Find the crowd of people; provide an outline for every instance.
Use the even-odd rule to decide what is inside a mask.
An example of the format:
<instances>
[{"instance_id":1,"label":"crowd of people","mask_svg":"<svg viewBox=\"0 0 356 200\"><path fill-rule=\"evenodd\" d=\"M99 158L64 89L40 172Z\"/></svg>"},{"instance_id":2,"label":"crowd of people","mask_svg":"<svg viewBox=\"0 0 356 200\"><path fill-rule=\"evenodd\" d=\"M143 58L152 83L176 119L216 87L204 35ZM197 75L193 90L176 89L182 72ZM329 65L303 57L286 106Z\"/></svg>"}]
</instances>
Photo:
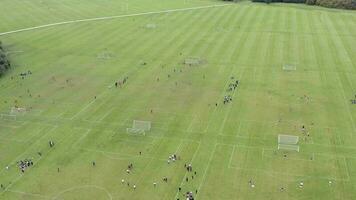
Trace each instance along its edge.
<instances>
[{"instance_id":1,"label":"crowd of people","mask_svg":"<svg viewBox=\"0 0 356 200\"><path fill-rule=\"evenodd\" d=\"M356 105L356 94L354 98L355 99L351 99L351 104Z\"/></svg>"},{"instance_id":2,"label":"crowd of people","mask_svg":"<svg viewBox=\"0 0 356 200\"><path fill-rule=\"evenodd\" d=\"M27 169L32 166L33 166L33 161L30 159L24 159L26 160L21 160L18 162L18 166L22 173L24 173L26 169Z\"/></svg>"},{"instance_id":3,"label":"crowd of people","mask_svg":"<svg viewBox=\"0 0 356 200\"><path fill-rule=\"evenodd\" d=\"M239 80L235 80L235 78L233 77L231 77L231 80L233 80L233 82L229 84L227 91L229 92L233 92L234 91L238 88L239 84ZM231 102L233 101L231 100L233 100L231 95L225 95L223 100L223 104L227 104ZM216 105L217 107L217 104Z\"/></svg>"},{"instance_id":4,"label":"crowd of people","mask_svg":"<svg viewBox=\"0 0 356 200\"><path fill-rule=\"evenodd\" d=\"M228 96L224 96L224 99L223 104L226 104L232 102L232 98L231 95L226 95Z\"/></svg>"},{"instance_id":5,"label":"crowd of people","mask_svg":"<svg viewBox=\"0 0 356 200\"><path fill-rule=\"evenodd\" d=\"M180 160L180 157L175 154L173 154L169 156L167 162L169 165L171 161L174 162L177 160Z\"/></svg>"},{"instance_id":6,"label":"crowd of people","mask_svg":"<svg viewBox=\"0 0 356 200\"><path fill-rule=\"evenodd\" d=\"M184 167L187 172L186 171L185 181L188 182L190 181L188 180L193 180L196 175L197 177L197 172L195 171L193 171L193 167L191 163L186 164L185 162ZM178 188L179 195L180 194L177 198L177 200L181 200L179 196L183 196L185 200L194 200L194 195L196 195L198 192L197 188L194 193L192 191L188 191L184 192L183 193L181 185ZM133 184L128 181L124 179L121 179L121 183L122 185L126 185L134 190L136 190L137 186L136 184ZM168 156L168 163L173 162L179 161L180 160L180 156L176 154L173 154ZM129 163L127 167L126 172L128 175L132 173L134 167L133 163ZM162 182L166 184L169 183L169 180L167 176L163 176L165 177L162 177ZM158 184L157 182L153 182L153 187L156 188ZM139 153L140 157L142 154L141 150Z\"/></svg>"},{"instance_id":7,"label":"crowd of people","mask_svg":"<svg viewBox=\"0 0 356 200\"><path fill-rule=\"evenodd\" d=\"M125 77L121 80L115 82L115 87L118 88L116 87L120 87L125 84L126 84L128 80L128 76Z\"/></svg>"},{"instance_id":8,"label":"crowd of people","mask_svg":"<svg viewBox=\"0 0 356 200\"><path fill-rule=\"evenodd\" d=\"M26 76L31 75L32 75L32 73L29 69L27 72L23 72L19 74L22 79L24 79Z\"/></svg>"}]
</instances>

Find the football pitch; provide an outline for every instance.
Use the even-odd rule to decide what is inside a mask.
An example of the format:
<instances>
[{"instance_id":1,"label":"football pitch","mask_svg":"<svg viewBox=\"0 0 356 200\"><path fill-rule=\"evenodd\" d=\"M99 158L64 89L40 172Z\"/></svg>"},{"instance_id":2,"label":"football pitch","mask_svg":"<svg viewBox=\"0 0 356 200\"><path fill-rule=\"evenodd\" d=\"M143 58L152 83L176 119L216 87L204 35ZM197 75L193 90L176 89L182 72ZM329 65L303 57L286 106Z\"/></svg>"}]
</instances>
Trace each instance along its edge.
<instances>
[{"instance_id":1,"label":"football pitch","mask_svg":"<svg viewBox=\"0 0 356 200\"><path fill-rule=\"evenodd\" d=\"M333 200L356 199L356 106L353 102L356 98L356 12L292 4L262 4L247 2L234 3L212 0L95 0L91 1L79 0L1 0L0 5L0 39L7 51L13 67L0 81L0 199L53 200L72 199L119 200L169 200L186 199L185 193L191 191L195 199L287 200L314 199ZM278 149L278 138L280 134L299 136L298 151ZM152 123L149 131L130 131L135 119ZM26 160L33 162L21 170L18 163ZM185 168L192 165L192 172Z\"/></svg>"}]
</instances>

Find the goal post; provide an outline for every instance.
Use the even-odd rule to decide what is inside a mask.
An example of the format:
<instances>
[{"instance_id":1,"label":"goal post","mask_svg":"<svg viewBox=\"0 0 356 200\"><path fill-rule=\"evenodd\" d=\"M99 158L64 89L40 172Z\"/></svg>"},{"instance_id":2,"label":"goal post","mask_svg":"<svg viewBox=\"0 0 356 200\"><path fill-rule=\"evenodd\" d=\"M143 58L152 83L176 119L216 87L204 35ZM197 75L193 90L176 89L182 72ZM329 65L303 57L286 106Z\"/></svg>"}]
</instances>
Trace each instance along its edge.
<instances>
[{"instance_id":1,"label":"goal post","mask_svg":"<svg viewBox=\"0 0 356 200\"><path fill-rule=\"evenodd\" d=\"M284 64L283 66L283 70L286 71L296 71L297 69L297 68L296 64Z\"/></svg>"},{"instance_id":2,"label":"goal post","mask_svg":"<svg viewBox=\"0 0 356 200\"><path fill-rule=\"evenodd\" d=\"M25 115L25 114L27 110L26 108L12 107L10 113L10 115Z\"/></svg>"},{"instance_id":3,"label":"goal post","mask_svg":"<svg viewBox=\"0 0 356 200\"><path fill-rule=\"evenodd\" d=\"M299 146L298 144L299 140L299 136L287 135L280 134L279 136L278 134L278 150L288 150L295 151L299 152Z\"/></svg>"},{"instance_id":4,"label":"goal post","mask_svg":"<svg viewBox=\"0 0 356 200\"><path fill-rule=\"evenodd\" d=\"M127 133L137 134L141 134L145 135L146 131L150 131L151 129L151 122L149 121L133 120L133 124L131 128L127 128Z\"/></svg>"}]
</instances>

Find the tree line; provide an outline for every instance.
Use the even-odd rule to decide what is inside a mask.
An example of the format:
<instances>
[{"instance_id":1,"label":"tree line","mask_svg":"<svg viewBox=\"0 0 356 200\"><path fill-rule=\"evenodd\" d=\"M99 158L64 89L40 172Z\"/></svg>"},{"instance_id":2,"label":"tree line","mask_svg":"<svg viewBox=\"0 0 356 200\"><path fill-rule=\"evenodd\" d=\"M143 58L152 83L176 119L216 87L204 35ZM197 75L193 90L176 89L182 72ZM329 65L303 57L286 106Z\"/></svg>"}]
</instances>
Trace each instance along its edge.
<instances>
[{"instance_id":1,"label":"tree line","mask_svg":"<svg viewBox=\"0 0 356 200\"><path fill-rule=\"evenodd\" d=\"M3 47L1 40L0 42L0 76L4 75L6 71L10 69L11 67L11 65L4 48Z\"/></svg>"},{"instance_id":2,"label":"tree line","mask_svg":"<svg viewBox=\"0 0 356 200\"><path fill-rule=\"evenodd\" d=\"M273 3L277 2L288 3L304 3L310 5L314 5L332 8L351 9L355 10L356 8L356 0L252 0L252 2L256 2ZM235 0L223 0L226 1L237 1Z\"/></svg>"}]
</instances>

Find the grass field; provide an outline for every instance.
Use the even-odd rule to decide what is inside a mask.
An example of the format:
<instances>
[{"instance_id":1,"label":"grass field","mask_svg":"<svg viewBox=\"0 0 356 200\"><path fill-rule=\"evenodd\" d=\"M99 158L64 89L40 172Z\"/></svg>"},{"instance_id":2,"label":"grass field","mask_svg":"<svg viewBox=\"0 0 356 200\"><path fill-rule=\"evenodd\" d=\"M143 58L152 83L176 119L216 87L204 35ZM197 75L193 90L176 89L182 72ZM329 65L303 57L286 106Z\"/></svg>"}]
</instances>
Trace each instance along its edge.
<instances>
[{"instance_id":1,"label":"grass field","mask_svg":"<svg viewBox=\"0 0 356 200\"><path fill-rule=\"evenodd\" d=\"M272 199L331 199L356 199L356 106L349 101L356 96L356 15L355 11L335 10L291 4L278 4L268 5L245 2L216 7L201 7L225 4L212 0L129 0L60 1L50 0L1 0L0 5L0 33L55 23L82 19L128 15L120 18L67 24L3 35L0 39L10 53L13 69L0 79L0 142L0 182L4 187L0 192L0 199L158 199L183 199L183 192L199 190L195 199ZM277 151L277 136L281 133L300 136L300 152ZM152 129L144 135L127 134L126 130L134 119L152 121ZM17 166L17 161L32 158L35 164L22 173ZM15 104L28 109L26 113L17 113L15 118L7 116ZM228 84L238 79L240 83L238 89L232 92L227 92ZM115 88L114 82L129 76L128 82L120 88ZM182 159L167 165L168 156L175 153ZM191 163L197 175L186 173L184 163ZM223 105L224 95L232 95L233 102ZM184 61L193 58L200 63L189 66ZM293 65L297 70L290 71L282 70L285 65ZM135 167L130 174L125 173L129 162ZM311 136L305 137L300 129L304 125ZM19 74L29 70L33 73L21 79ZM56 143L51 149L48 144L50 140ZM130 15L148 12L159 12L148 14ZM166 175L168 183L161 181ZM130 187L120 182L130 182ZM256 187L251 188L250 179Z\"/></svg>"}]
</instances>

